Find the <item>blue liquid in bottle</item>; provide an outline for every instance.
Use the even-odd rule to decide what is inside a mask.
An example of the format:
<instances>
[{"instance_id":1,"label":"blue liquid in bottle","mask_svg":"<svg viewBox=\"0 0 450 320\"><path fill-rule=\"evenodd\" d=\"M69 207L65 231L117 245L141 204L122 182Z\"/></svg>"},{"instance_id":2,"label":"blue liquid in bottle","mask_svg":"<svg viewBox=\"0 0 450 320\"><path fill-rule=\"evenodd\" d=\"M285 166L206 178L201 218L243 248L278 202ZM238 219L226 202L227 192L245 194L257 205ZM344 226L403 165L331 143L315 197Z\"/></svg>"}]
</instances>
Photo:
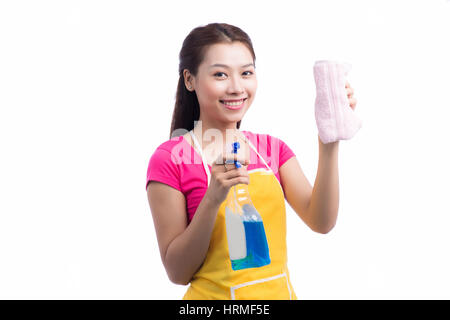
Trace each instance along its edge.
<instances>
[{"instance_id":1,"label":"blue liquid in bottle","mask_svg":"<svg viewBox=\"0 0 450 320\"><path fill-rule=\"evenodd\" d=\"M247 249L247 255L251 261L252 267L258 267L270 264L270 258L268 244L265 231L263 222L261 217L254 207L248 204L243 205L244 216L243 214Z\"/></svg>"},{"instance_id":2,"label":"blue liquid in bottle","mask_svg":"<svg viewBox=\"0 0 450 320\"><path fill-rule=\"evenodd\" d=\"M262 221L252 222L254 221L244 221L244 224L246 235L247 252L253 257L252 263L256 266L260 266L265 265L270 263L270 258L269 258L267 241L264 228Z\"/></svg>"},{"instance_id":3,"label":"blue liquid in bottle","mask_svg":"<svg viewBox=\"0 0 450 320\"><path fill-rule=\"evenodd\" d=\"M233 197L230 198L228 205L230 215L236 214L238 219L242 220L245 232L245 245L240 246L246 251L246 256L240 259L231 259L231 265L233 270L239 270L247 268L253 268L267 265L271 263L268 244L263 222L260 215L251 202L249 193L246 185L239 185L234 187ZM236 247L235 243L229 237L229 250ZM236 153L239 143L236 142L233 146L233 153ZM233 236L233 232L227 229L227 237ZM236 196L236 189L239 189L239 197ZM237 162L236 167L240 167L239 161ZM230 220L228 224L230 227L232 221Z\"/></svg>"},{"instance_id":4,"label":"blue liquid in bottle","mask_svg":"<svg viewBox=\"0 0 450 320\"><path fill-rule=\"evenodd\" d=\"M236 260L231 260L232 264L232 270L238 270L248 268L252 268L264 266L270 264L270 259L268 246L264 228L262 221L244 221L245 232L247 249L247 255L245 258Z\"/></svg>"}]
</instances>

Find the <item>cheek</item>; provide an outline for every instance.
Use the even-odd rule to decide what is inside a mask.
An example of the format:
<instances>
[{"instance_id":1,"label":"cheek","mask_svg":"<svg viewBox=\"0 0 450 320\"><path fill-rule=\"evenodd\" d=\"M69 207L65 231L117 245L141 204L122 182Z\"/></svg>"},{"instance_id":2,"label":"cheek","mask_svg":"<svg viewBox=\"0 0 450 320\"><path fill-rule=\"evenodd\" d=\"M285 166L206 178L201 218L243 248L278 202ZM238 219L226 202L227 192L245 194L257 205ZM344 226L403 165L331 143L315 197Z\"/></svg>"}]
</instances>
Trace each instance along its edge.
<instances>
[{"instance_id":1,"label":"cheek","mask_svg":"<svg viewBox=\"0 0 450 320\"><path fill-rule=\"evenodd\" d=\"M207 96L209 101L210 100L217 100L218 98L223 96L225 91L226 91L226 86L224 82L216 81L211 81L207 83L205 83L204 89L205 96Z\"/></svg>"},{"instance_id":2,"label":"cheek","mask_svg":"<svg viewBox=\"0 0 450 320\"><path fill-rule=\"evenodd\" d=\"M253 96L256 92L257 88L257 81L255 77L254 80L250 82L249 83L247 87L248 92L252 94Z\"/></svg>"},{"instance_id":3,"label":"cheek","mask_svg":"<svg viewBox=\"0 0 450 320\"><path fill-rule=\"evenodd\" d=\"M256 93L257 89L257 82L255 81L253 82L248 84L246 87L247 94L250 96L248 100L247 101L247 105L246 110L248 110L251 106L255 98Z\"/></svg>"},{"instance_id":4,"label":"cheek","mask_svg":"<svg viewBox=\"0 0 450 320\"><path fill-rule=\"evenodd\" d=\"M204 82L198 87L197 92L197 97L201 106L209 106L213 104L218 100L220 96L222 96L220 88L218 85L210 82Z\"/></svg>"}]
</instances>

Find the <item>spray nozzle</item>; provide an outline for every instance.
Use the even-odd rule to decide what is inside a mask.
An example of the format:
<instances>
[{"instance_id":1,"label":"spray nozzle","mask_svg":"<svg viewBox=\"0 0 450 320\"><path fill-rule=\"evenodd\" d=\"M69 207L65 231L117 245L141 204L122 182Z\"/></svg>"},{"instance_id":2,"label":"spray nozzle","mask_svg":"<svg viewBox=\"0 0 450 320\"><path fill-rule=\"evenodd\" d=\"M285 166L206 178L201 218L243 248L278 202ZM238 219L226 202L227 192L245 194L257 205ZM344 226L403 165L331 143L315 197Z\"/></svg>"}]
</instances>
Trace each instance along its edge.
<instances>
[{"instance_id":1,"label":"spray nozzle","mask_svg":"<svg viewBox=\"0 0 450 320\"><path fill-rule=\"evenodd\" d=\"M232 153L237 154L237 150L241 147L240 146L239 142L233 142L232 145ZM235 160L234 163L236 167L237 168L243 167L242 166L239 161Z\"/></svg>"}]
</instances>

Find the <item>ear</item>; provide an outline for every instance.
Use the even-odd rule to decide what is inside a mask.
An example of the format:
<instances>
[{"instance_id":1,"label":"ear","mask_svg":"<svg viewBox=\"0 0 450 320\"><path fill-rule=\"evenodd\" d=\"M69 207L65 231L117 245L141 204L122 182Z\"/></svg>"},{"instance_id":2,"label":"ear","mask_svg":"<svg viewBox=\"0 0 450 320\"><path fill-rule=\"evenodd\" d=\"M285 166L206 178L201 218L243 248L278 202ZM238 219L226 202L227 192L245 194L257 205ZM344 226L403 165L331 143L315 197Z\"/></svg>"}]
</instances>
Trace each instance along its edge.
<instances>
[{"instance_id":1,"label":"ear","mask_svg":"<svg viewBox=\"0 0 450 320\"><path fill-rule=\"evenodd\" d=\"M188 91L194 91L195 89L193 84L194 82L194 77L190 72L188 69L184 69L183 72L184 79L184 83Z\"/></svg>"}]
</instances>

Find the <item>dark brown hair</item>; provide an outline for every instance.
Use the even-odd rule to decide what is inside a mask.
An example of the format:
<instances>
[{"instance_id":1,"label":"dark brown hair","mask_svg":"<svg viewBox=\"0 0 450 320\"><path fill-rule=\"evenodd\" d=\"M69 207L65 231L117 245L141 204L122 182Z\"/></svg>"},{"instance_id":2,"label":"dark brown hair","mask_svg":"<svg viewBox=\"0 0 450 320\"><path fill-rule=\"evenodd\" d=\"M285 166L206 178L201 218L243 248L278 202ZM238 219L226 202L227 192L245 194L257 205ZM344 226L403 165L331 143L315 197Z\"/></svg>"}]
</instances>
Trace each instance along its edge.
<instances>
[{"instance_id":1,"label":"dark brown hair","mask_svg":"<svg viewBox=\"0 0 450 320\"><path fill-rule=\"evenodd\" d=\"M200 110L196 92L189 91L185 86L183 73L184 69L188 69L191 74L196 76L200 65L209 46L220 43L232 43L238 41L247 46L252 55L254 65L256 59L251 40L249 36L242 30L235 26L223 23L212 23L205 26L200 26L192 30L184 40L179 56L179 78L176 95L176 100L172 118L170 133L170 138L178 135L174 131L178 129L192 130L194 126L194 121L199 120L200 114ZM236 124L239 130L241 121Z\"/></svg>"}]
</instances>

